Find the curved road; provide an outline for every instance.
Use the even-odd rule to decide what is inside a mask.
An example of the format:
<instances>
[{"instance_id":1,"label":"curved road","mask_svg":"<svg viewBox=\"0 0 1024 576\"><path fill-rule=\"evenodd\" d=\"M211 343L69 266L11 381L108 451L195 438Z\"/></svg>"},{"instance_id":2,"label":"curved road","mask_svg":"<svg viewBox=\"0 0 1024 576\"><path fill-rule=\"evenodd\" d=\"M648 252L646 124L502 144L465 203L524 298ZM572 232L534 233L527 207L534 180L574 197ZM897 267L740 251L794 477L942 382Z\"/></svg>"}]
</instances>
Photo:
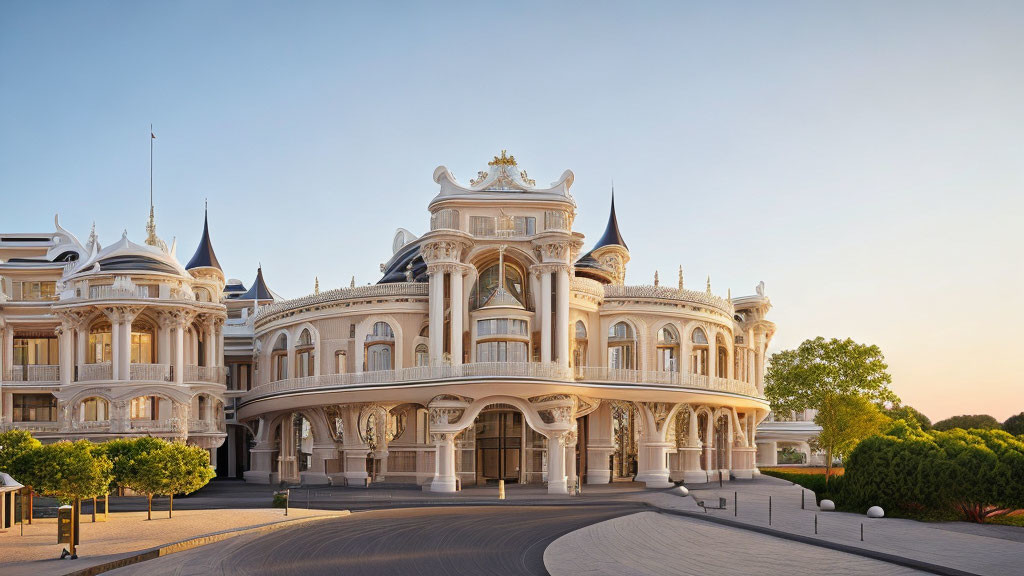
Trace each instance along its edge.
<instances>
[{"instance_id":1,"label":"curved road","mask_svg":"<svg viewBox=\"0 0 1024 576\"><path fill-rule=\"evenodd\" d=\"M262 535L244 535L218 543L148 561L111 572L115 574L237 575L250 574L310 576L320 574L370 575L513 574L547 574L543 562L544 549L555 539L576 529L612 518L641 511L643 507L632 503L600 506L471 506L413 508L355 512L351 516L283 529Z\"/></svg>"}]
</instances>

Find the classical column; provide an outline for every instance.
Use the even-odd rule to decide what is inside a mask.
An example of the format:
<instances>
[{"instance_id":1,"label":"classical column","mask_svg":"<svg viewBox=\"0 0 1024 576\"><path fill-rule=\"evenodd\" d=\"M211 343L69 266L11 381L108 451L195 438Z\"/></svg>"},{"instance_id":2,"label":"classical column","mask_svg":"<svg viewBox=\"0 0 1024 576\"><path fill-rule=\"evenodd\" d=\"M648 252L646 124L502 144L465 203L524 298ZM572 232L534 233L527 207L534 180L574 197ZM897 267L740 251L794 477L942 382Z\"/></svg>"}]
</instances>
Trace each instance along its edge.
<instances>
[{"instance_id":1,"label":"classical column","mask_svg":"<svg viewBox=\"0 0 1024 576\"><path fill-rule=\"evenodd\" d=\"M209 367L217 366L216 355L216 328L214 320L211 317L206 324L203 344L204 346L205 366Z\"/></svg>"},{"instance_id":2,"label":"classical column","mask_svg":"<svg viewBox=\"0 0 1024 576\"><path fill-rule=\"evenodd\" d=\"M84 322L79 325L76 331L76 357L75 361L78 373L78 378L81 379L87 355L88 337L88 327Z\"/></svg>"},{"instance_id":3,"label":"classical column","mask_svg":"<svg viewBox=\"0 0 1024 576\"><path fill-rule=\"evenodd\" d=\"M556 360L560 366L567 368L569 364L569 272L567 266L556 271L555 301L556 333Z\"/></svg>"},{"instance_id":4,"label":"classical column","mask_svg":"<svg viewBox=\"0 0 1024 576\"><path fill-rule=\"evenodd\" d=\"M577 434L574 432L569 435L565 444L564 460L565 464L567 487L570 492L575 493L575 488L577 481L576 456L576 448L578 440Z\"/></svg>"},{"instance_id":5,"label":"classical column","mask_svg":"<svg viewBox=\"0 0 1024 576\"><path fill-rule=\"evenodd\" d=\"M177 384L183 384L184 380L185 358L185 340L184 336L186 323L183 319L179 319L171 328L174 335L174 357L173 364L174 382Z\"/></svg>"},{"instance_id":6,"label":"classical column","mask_svg":"<svg viewBox=\"0 0 1024 576\"><path fill-rule=\"evenodd\" d=\"M540 359L542 363L547 363L551 362L552 337L551 284L551 274L546 268L542 268L540 279L541 288L540 288L538 313L540 317L541 333L541 348Z\"/></svg>"},{"instance_id":7,"label":"classical column","mask_svg":"<svg viewBox=\"0 0 1024 576\"><path fill-rule=\"evenodd\" d=\"M445 432L447 433L432 433L431 438L436 448L435 465L435 473L430 488L431 492L456 492L455 444L455 433Z\"/></svg>"},{"instance_id":8,"label":"classical column","mask_svg":"<svg viewBox=\"0 0 1024 576\"><path fill-rule=\"evenodd\" d=\"M224 335L223 330L225 319L223 318L217 318L215 321L216 331L215 344L216 342L215 359L215 366L225 366L224 349ZM318 357L316 360L318 367L322 359Z\"/></svg>"},{"instance_id":9,"label":"classical column","mask_svg":"<svg viewBox=\"0 0 1024 576\"><path fill-rule=\"evenodd\" d=\"M74 370L73 347L73 328L72 324L65 322L54 331L58 334L59 357L60 366L59 371L60 381L62 385L69 385L72 381L72 374Z\"/></svg>"},{"instance_id":10,"label":"classical column","mask_svg":"<svg viewBox=\"0 0 1024 576\"><path fill-rule=\"evenodd\" d=\"M131 350L131 343L132 323L134 318L134 314L130 312L122 312L122 322L119 334L119 340L121 349L119 375L119 380L130 380Z\"/></svg>"},{"instance_id":11,"label":"classical column","mask_svg":"<svg viewBox=\"0 0 1024 576\"><path fill-rule=\"evenodd\" d=\"M113 380L120 380L120 358L122 353L120 340L121 328L121 323L118 315L114 314L110 314L111 322L111 376Z\"/></svg>"},{"instance_id":12,"label":"classical column","mask_svg":"<svg viewBox=\"0 0 1024 576\"><path fill-rule=\"evenodd\" d=\"M759 337L756 344L755 357L756 357L755 361L754 382L759 392L763 390L764 362L764 345Z\"/></svg>"},{"instance_id":13,"label":"classical column","mask_svg":"<svg viewBox=\"0 0 1024 576\"><path fill-rule=\"evenodd\" d=\"M570 431L553 431L548 434L547 441L548 463L548 494L567 494L568 492L565 462L565 449L567 437Z\"/></svg>"},{"instance_id":14,"label":"classical column","mask_svg":"<svg viewBox=\"0 0 1024 576\"><path fill-rule=\"evenodd\" d=\"M8 335L12 333L11 329L7 327L5 322L0 318L0 383L6 378L7 368L8 365L6 360L9 347L13 349L13 344L8 344ZM2 397L0 397L0 404L2 404Z\"/></svg>"},{"instance_id":15,"label":"classical column","mask_svg":"<svg viewBox=\"0 0 1024 576\"><path fill-rule=\"evenodd\" d=\"M718 377L717 370L718 349L717 340L717 332L707 334L709 341L708 345L707 374L709 378L708 382L711 383L713 378Z\"/></svg>"},{"instance_id":16,"label":"classical column","mask_svg":"<svg viewBox=\"0 0 1024 576\"><path fill-rule=\"evenodd\" d=\"M171 365L171 340L172 326L170 318L163 314L158 317L157 348L157 363L167 365Z\"/></svg>"},{"instance_id":17,"label":"classical column","mask_svg":"<svg viewBox=\"0 0 1024 576\"><path fill-rule=\"evenodd\" d=\"M450 322L451 332L450 340L451 346L451 359L453 365L461 365L463 358L463 310L465 304L463 300L463 271L462 267L456 267L450 274L450 310L451 318Z\"/></svg>"},{"instance_id":18,"label":"classical column","mask_svg":"<svg viewBox=\"0 0 1024 576\"><path fill-rule=\"evenodd\" d=\"M443 269L437 266L433 266L430 272L429 281L429 316L428 320L429 326L428 333L429 339L430 361L432 365L440 365L443 354L443 335L444 273Z\"/></svg>"},{"instance_id":19,"label":"classical column","mask_svg":"<svg viewBox=\"0 0 1024 576\"><path fill-rule=\"evenodd\" d=\"M665 440L669 426L668 416L671 412L673 405L665 403L650 403L642 402L637 403L640 409L640 414L643 419L642 431L638 447L638 473L635 481L644 482L648 488L666 488L672 486L667 459L668 450L675 447L675 443Z\"/></svg>"},{"instance_id":20,"label":"classical column","mask_svg":"<svg viewBox=\"0 0 1024 576\"><path fill-rule=\"evenodd\" d=\"M693 352L691 330L692 326L685 326L681 336L681 341L680 364L685 366L680 366L680 372L689 375L693 375L692 356Z\"/></svg>"}]
</instances>

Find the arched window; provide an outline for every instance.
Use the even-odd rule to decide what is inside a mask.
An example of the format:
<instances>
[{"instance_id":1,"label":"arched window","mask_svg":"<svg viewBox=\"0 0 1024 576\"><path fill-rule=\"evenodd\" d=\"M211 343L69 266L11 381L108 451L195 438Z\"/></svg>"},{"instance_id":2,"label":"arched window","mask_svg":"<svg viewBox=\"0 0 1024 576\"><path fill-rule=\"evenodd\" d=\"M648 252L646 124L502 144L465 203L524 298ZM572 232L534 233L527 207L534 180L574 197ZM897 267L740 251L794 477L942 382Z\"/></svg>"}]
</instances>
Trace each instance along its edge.
<instances>
[{"instance_id":1,"label":"arched window","mask_svg":"<svg viewBox=\"0 0 1024 576\"><path fill-rule=\"evenodd\" d=\"M335 362L336 374L342 374L346 373L347 369L346 365L347 355L345 351L341 350L335 352Z\"/></svg>"},{"instance_id":2,"label":"arched window","mask_svg":"<svg viewBox=\"0 0 1024 576\"><path fill-rule=\"evenodd\" d=\"M315 374L315 345L313 341L311 333L308 329L304 329L300 335L296 345L296 377L301 378L311 376Z\"/></svg>"},{"instance_id":3,"label":"arched window","mask_svg":"<svg viewBox=\"0 0 1024 576\"><path fill-rule=\"evenodd\" d=\"M79 414L79 421L84 422L92 422L107 421L110 417L109 404L107 400L97 397L92 397L84 400L80 403Z\"/></svg>"},{"instance_id":4,"label":"arched window","mask_svg":"<svg viewBox=\"0 0 1024 576\"><path fill-rule=\"evenodd\" d=\"M211 296L209 291L205 288L199 287L194 290L195 299L200 302L211 302Z\"/></svg>"},{"instance_id":5,"label":"arched window","mask_svg":"<svg viewBox=\"0 0 1024 576\"><path fill-rule=\"evenodd\" d=\"M426 344L421 343L415 347L415 366L429 366L429 350Z\"/></svg>"},{"instance_id":6,"label":"arched window","mask_svg":"<svg viewBox=\"0 0 1024 576\"><path fill-rule=\"evenodd\" d=\"M393 365L395 336L392 327L386 322L376 322L373 326L371 332L366 336L365 349L365 371L393 370Z\"/></svg>"},{"instance_id":7,"label":"arched window","mask_svg":"<svg viewBox=\"0 0 1024 576\"><path fill-rule=\"evenodd\" d=\"M527 287L522 269L517 265L502 258L498 261L486 266L480 273L477 281L470 293L469 299L471 310L486 307L508 306L522 308L526 308L527 296Z\"/></svg>"},{"instance_id":8,"label":"arched window","mask_svg":"<svg viewBox=\"0 0 1024 576\"><path fill-rule=\"evenodd\" d=\"M272 373L274 376L274 380L283 380L288 378L288 366L287 339L285 334L279 335L274 344L271 357L272 363Z\"/></svg>"},{"instance_id":9,"label":"arched window","mask_svg":"<svg viewBox=\"0 0 1024 576\"><path fill-rule=\"evenodd\" d=\"M130 403L130 419L135 421L154 420L169 417L170 413L169 401L164 398L156 396L139 396L132 399Z\"/></svg>"},{"instance_id":10,"label":"arched window","mask_svg":"<svg viewBox=\"0 0 1024 576\"><path fill-rule=\"evenodd\" d=\"M659 371L675 372L679 372L679 336L674 326L667 324L658 331L657 355L658 367Z\"/></svg>"},{"instance_id":11,"label":"arched window","mask_svg":"<svg viewBox=\"0 0 1024 576\"><path fill-rule=\"evenodd\" d=\"M580 319L575 324L573 351L573 365L576 367L585 367L587 364L588 338L586 326Z\"/></svg>"},{"instance_id":12,"label":"arched window","mask_svg":"<svg viewBox=\"0 0 1024 576\"><path fill-rule=\"evenodd\" d=\"M717 357L716 371L715 373L717 377L724 378L728 377L729 357L729 349L724 337L720 334L718 334L716 339Z\"/></svg>"},{"instance_id":13,"label":"arched window","mask_svg":"<svg viewBox=\"0 0 1024 576\"><path fill-rule=\"evenodd\" d=\"M696 375L708 375L708 339L703 329L698 327L691 334L692 349L690 363L691 361L691 372Z\"/></svg>"},{"instance_id":14,"label":"arched window","mask_svg":"<svg viewBox=\"0 0 1024 576\"><path fill-rule=\"evenodd\" d=\"M609 328L608 337L608 367L611 369L635 369L636 338L633 328L625 322L618 322Z\"/></svg>"}]
</instances>

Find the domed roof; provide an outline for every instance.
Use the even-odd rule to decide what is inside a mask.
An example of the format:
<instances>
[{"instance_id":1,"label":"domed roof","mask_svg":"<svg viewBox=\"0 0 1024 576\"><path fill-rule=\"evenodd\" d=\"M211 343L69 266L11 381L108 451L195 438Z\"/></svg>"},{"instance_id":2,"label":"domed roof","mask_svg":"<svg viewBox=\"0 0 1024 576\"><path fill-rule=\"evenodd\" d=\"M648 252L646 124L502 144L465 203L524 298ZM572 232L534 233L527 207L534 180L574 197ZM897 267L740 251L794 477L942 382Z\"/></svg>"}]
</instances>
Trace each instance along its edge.
<instances>
[{"instance_id":1,"label":"domed roof","mask_svg":"<svg viewBox=\"0 0 1024 576\"><path fill-rule=\"evenodd\" d=\"M174 255L174 246L168 252L159 247L135 243L129 240L126 231L119 241L98 251L94 248L92 254L73 269L72 274L88 272L153 272L187 276L187 272L176 259Z\"/></svg>"}]
</instances>

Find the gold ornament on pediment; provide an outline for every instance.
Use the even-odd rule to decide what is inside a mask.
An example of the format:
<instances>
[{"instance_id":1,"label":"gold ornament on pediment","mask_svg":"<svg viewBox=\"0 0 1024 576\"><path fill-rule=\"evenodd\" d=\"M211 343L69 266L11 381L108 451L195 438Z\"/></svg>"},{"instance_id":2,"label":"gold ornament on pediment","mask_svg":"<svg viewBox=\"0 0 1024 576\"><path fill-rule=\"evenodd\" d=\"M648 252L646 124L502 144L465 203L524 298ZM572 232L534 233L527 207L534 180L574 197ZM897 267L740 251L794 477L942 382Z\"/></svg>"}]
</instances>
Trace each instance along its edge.
<instances>
[{"instance_id":1,"label":"gold ornament on pediment","mask_svg":"<svg viewBox=\"0 0 1024 576\"><path fill-rule=\"evenodd\" d=\"M503 149L501 152L501 156L494 156L493 160L487 164L490 166L516 166L517 164L515 159L513 155L507 155L507 151Z\"/></svg>"}]
</instances>

